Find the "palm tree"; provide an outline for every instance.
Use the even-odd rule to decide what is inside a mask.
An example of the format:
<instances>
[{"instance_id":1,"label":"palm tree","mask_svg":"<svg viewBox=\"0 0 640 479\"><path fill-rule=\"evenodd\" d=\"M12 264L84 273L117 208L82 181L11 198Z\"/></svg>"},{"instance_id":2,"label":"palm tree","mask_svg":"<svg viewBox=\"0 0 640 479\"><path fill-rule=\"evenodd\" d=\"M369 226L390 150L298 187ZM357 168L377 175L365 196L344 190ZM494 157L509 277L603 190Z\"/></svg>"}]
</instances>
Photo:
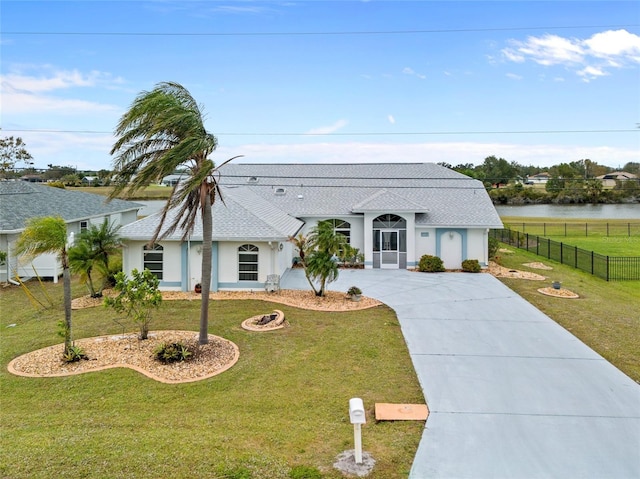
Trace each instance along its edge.
<instances>
[{"instance_id":1,"label":"palm tree","mask_svg":"<svg viewBox=\"0 0 640 479\"><path fill-rule=\"evenodd\" d=\"M217 179L218 169L209 156L217 147L217 137L205 130L203 112L186 88L177 83L165 82L157 84L151 92L143 91L136 98L130 108L121 118L115 130L117 140L110 153L115 156L113 181L115 187L109 196L111 200L126 190L129 196L152 183L157 183L180 167L187 170L184 179L175 185L163 210L160 222L150 242L152 244L180 228L185 241L193 230L199 211L201 215L203 230L202 265L202 295L199 340L200 345L208 343L208 304L211 281L212 257L212 206L217 199L223 200ZM175 217L165 230L164 225L169 209L177 208ZM221 166L238 157L234 157L224 162Z\"/></svg>"},{"instance_id":2,"label":"palm tree","mask_svg":"<svg viewBox=\"0 0 640 479\"><path fill-rule=\"evenodd\" d=\"M90 225L88 229L82 232L78 238L75 245L68 250L70 266L72 270L79 273L86 282L92 297L101 297L109 274L109 258L119 251L122 243L117 233L121 226L110 222L106 217L100 226ZM101 276L100 282L96 288L92 275L95 271Z\"/></svg>"},{"instance_id":3,"label":"palm tree","mask_svg":"<svg viewBox=\"0 0 640 479\"><path fill-rule=\"evenodd\" d=\"M306 268L306 272L310 278L320 283L318 291L312 284L316 296L324 296L325 292L326 284L334 281L338 278L339 272L337 261L337 256L344 247L346 240L343 234L336 233L331 221L320 221L312 230L307 239L307 250L305 262Z\"/></svg>"},{"instance_id":4,"label":"palm tree","mask_svg":"<svg viewBox=\"0 0 640 479\"><path fill-rule=\"evenodd\" d=\"M47 253L57 254L62 264L63 272L64 306L65 315L64 332L64 354L68 353L72 346L71 293L71 283L69 267L67 244L67 229L65 221L60 217L36 217L28 220L25 229L19 237L16 243L16 254L24 254L32 257Z\"/></svg>"}]
</instances>

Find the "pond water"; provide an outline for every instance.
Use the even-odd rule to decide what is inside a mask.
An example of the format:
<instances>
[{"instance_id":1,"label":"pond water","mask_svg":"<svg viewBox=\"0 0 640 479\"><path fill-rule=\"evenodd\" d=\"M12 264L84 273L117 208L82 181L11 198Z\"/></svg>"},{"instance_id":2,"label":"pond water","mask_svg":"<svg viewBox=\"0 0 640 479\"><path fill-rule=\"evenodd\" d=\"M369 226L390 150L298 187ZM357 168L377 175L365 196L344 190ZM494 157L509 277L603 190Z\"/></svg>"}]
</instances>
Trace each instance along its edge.
<instances>
[{"instance_id":1,"label":"pond water","mask_svg":"<svg viewBox=\"0 0 640 479\"><path fill-rule=\"evenodd\" d=\"M506 206L496 206L496 209L501 217L508 216L535 217L576 219L621 219L640 220L640 204L604 204L592 205L588 204L584 205L556 205L552 204L530 205Z\"/></svg>"},{"instance_id":2,"label":"pond water","mask_svg":"<svg viewBox=\"0 0 640 479\"><path fill-rule=\"evenodd\" d=\"M574 205L556 205L552 204L530 205L506 206L495 206L500 216L544 217L549 218L588 219L621 219L640 220L640 203L634 204ZM160 211L165 204L166 200L135 201L146 206L139 213L140 216L146 216Z\"/></svg>"}]
</instances>

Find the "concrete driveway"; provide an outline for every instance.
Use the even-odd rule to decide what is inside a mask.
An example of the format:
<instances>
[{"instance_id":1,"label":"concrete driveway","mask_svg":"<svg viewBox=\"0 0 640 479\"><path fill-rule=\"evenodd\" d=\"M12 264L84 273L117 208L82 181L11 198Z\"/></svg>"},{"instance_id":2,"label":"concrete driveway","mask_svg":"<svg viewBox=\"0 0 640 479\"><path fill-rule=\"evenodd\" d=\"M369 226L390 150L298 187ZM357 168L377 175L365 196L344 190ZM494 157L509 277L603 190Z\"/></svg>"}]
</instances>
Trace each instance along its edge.
<instances>
[{"instance_id":1,"label":"concrete driveway","mask_svg":"<svg viewBox=\"0 0 640 479\"><path fill-rule=\"evenodd\" d=\"M365 295L379 299L396 310L430 413L410 474L410 479L451 478L531 479L538 478L591 478L595 479L640 478L640 386L541 312L490 275L457 273L426 274L399 270L342 270L337 282L330 284L330 289L345 291L352 285L359 285ZM308 289L302 270L291 270L282 280L282 288Z\"/></svg>"}]
</instances>

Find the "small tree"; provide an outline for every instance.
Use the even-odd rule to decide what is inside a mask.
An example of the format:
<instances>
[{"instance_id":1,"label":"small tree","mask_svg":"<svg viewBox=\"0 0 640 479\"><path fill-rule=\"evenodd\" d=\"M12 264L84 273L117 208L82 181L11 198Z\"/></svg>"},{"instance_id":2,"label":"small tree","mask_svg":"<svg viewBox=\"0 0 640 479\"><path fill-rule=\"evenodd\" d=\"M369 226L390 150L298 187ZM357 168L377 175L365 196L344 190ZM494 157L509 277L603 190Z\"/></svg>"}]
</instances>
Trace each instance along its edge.
<instances>
[{"instance_id":1,"label":"small tree","mask_svg":"<svg viewBox=\"0 0 640 479\"><path fill-rule=\"evenodd\" d=\"M139 323L140 333L139 337L142 341L148 339L148 332L153 310L159 308L162 300L162 295L158 288L159 284L159 279L147 269L141 272L136 269L132 270L132 278L128 279L124 272L120 272L115 276L116 282L114 290L120 293L114 298L106 297L104 303L105 307L110 307L121 313L126 313L127 317L131 317L135 323Z\"/></svg>"},{"instance_id":2,"label":"small tree","mask_svg":"<svg viewBox=\"0 0 640 479\"><path fill-rule=\"evenodd\" d=\"M10 170L13 170L17 162L22 162L26 164L31 164L32 156L26 149L26 145L20 137L15 138L12 136L10 137L0 138L0 174L3 174Z\"/></svg>"},{"instance_id":3,"label":"small tree","mask_svg":"<svg viewBox=\"0 0 640 479\"><path fill-rule=\"evenodd\" d=\"M18 255L24 254L29 257L33 257L47 253L52 253L57 255L62 265L63 273L63 288L65 319L63 324L64 344L64 355L68 353L72 347L72 323L71 314L72 308L70 271L68 258L67 239L67 229L65 221L60 217L35 217L27 220L25 228L16 242L16 251Z\"/></svg>"},{"instance_id":4,"label":"small tree","mask_svg":"<svg viewBox=\"0 0 640 479\"><path fill-rule=\"evenodd\" d=\"M105 218L100 226L90 225L88 229L81 233L75 245L69 251L69 260L72 271L77 272L86 283L90 293L91 297L101 297L109 275L109 258L118 252L121 245L121 241L118 235L119 226Z\"/></svg>"},{"instance_id":5,"label":"small tree","mask_svg":"<svg viewBox=\"0 0 640 479\"><path fill-rule=\"evenodd\" d=\"M335 232L333 225L330 221L320 221L311 231L306 241L307 245L306 257L303 263L308 278L316 296L324 296L327 283L333 282L338 278L339 272L337 261L337 256L345 246L346 242L344 235ZM319 283L319 290L314 286L313 281Z\"/></svg>"}]
</instances>

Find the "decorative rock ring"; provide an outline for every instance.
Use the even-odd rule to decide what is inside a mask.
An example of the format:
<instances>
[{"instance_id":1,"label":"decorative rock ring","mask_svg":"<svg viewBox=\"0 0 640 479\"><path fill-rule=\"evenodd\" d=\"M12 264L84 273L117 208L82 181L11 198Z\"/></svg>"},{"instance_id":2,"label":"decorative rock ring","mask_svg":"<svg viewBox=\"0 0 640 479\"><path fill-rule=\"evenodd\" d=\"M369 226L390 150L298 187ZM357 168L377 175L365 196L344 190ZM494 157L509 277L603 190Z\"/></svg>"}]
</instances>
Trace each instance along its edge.
<instances>
[{"instance_id":1,"label":"decorative rock ring","mask_svg":"<svg viewBox=\"0 0 640 479\"><path fill-rule=\"evenodd\" d=\"M273 313L266 315L257 315L244 320L241 325L243 329L251 331L258 331L258 332L275 330L284 328L285 324L285 316L283 312L279 310L274 310Z\"/></svg>"}]
</instances>

